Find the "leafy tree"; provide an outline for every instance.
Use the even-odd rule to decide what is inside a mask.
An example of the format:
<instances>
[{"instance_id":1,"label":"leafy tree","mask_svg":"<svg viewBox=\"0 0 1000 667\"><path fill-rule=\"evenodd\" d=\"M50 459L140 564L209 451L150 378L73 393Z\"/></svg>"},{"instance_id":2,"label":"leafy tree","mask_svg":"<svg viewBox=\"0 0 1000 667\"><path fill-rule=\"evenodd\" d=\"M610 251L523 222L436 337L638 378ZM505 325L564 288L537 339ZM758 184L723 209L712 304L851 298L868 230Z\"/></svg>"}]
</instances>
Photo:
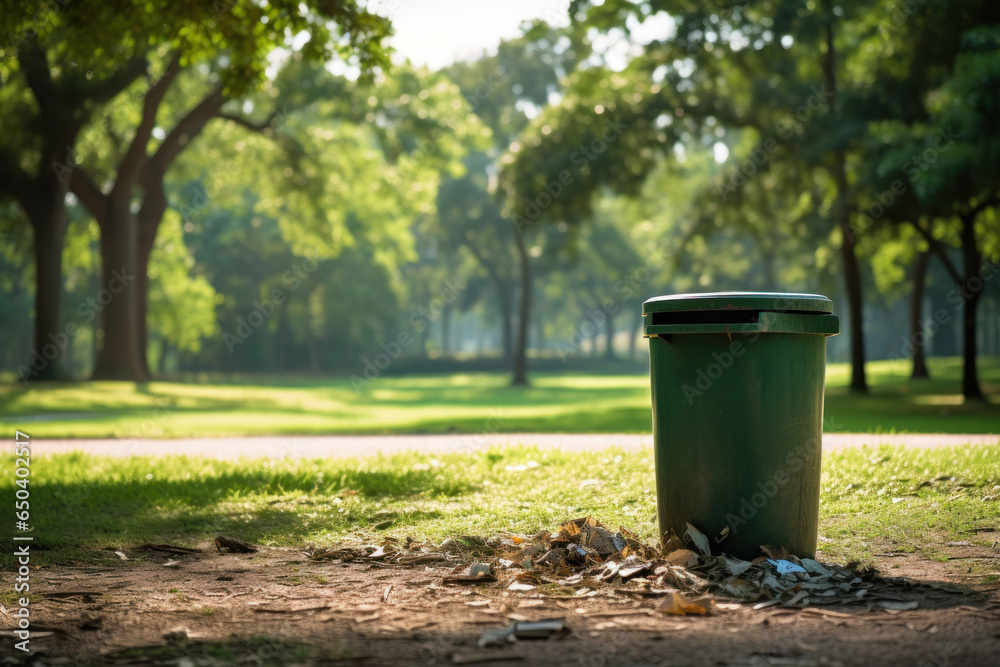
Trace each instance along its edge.
<instances>
[{"instance_id":1,"label":"leafy tree","mask_svg":"<svg viewBox=\"0 0 1000 667\"><path fill-rule=\"evenodd\" d=\"M31 35L15 47L14 64L4 72L4 80L17 73L20 81L11 94L26 122L15 134L23 143L6 151L0 162L7 181L45 243L38 243L39 295L50 294L60 281L57 268L65 224L61 210L70 174L74 191L102 227L103 286L111 285L115 272L138 279L108 304L103 314L105 341L95 368L95 376L110 379L141 379L147 376L140 316L145 316L145 272L158 225L167 206L163 184L164 174L181 150L199 133L209 119L220 114L226 101L240 97L262 80L269 52L284 45L288 35L306 34L309 38L299 52L305 59L326 61L334 53L352 57L363 69L385 61L380 41L387 31L389 22L358 7L353 1L305 3L283 0L262 4L247 0L230 0L214 3L123 0L115 4L84 0L64 5L50 4L36 11L21 3L4 14L4 29ZM146 73L141 110L113 176L100 184L73 163L77 138L93 106L110 100ZM161 142L152 144L162 102L181 71L195 64L208 65L208 91L169 126ZM53 297L47 297L37 341L52 330ZM31 156L27 169L17 155ZM152 74L146 59L159 63ZM62 166L51 175L49 165Z\"/></svg>"},{"instance_id":2,"label":"leafy tree","mask_svg":"<svg viewBox=\"0 0 1000 667\"><path fill-rule=\"evenodd\" d=\"M948 79L925 100L929 116L924 122L905 125L898 122L881 127L883 147L876 151L880 188L868 207L865 226L873 224L872 209L876 205L889 209L887 217L908 222L922 235L956 284L947 301L962 306L963 352L963 395L968 399L983 399L976 366L977 309L987 280L996 272L995 262L1000 259L1000 238L997 207L1000 202L1000 142L991 128L1000 104L1000 19L995 26L972 29L963 35ZM946 250L950 244L959 247L961 259L957 264Z\"/></svg>"},{"instance_id":3,"label":"leafy tree","mask_svg":"<svg viewBox=\"0 0 1000 667\"><path fill-rule=\"evenodd\" d=\"M912 123L927 114L912 102L939 85L947 69L939 66L956 47L955 27L991 21L995 10L987 3L974 3L943 22L935 11L936 39L920 43L928 48L914 51L899 29L884 36L880 23L892 6L837 5L830 0L805 5L798 0L764 3L687 3L667 0L637 4L612 0L603 3L573 2L570 15L607 34L628 34L630 25L666 12L673 24L671 33L651 42L621 70L596 66L573 75L564 102L536 119L506 160L502 179L512 206L551 182L554 175L565 172L572 176L563 196L544 213L551 218L574 213L581 220L596 190L605 186L633 194L661 157L671 158L700 141L708 145L740 135L753 138L748 150L730 155L740 170L720 183L714 196L736 204L746 184L766 174L778 177L787 200L800 188L810 209L801 220L826 233L839 248L849 310L853 389L865 391L862 315L862 279L852 231L859 205L870 186L853 166L866 157L869 125L890 118ZM593 148L575 168L573 157L590 142ZM898 48L912 68L900 68L893 51ZM598 140L594 129L610 129L609 136Z\"/></svg>"},{"instance_id":4,"label":"leafy tree","mask_svg":"<svg viewBox=\"0 0 1000 667\"><path fill-rule=\"evenodd\" d=\"M467 99L474 100L474 112L492 132L495 148L488 154L491 159L511 145L516 145L516 139L536 112L560 95L562 79L589 55L589 45L578 30L554 28L539 21L525 25L522 37L500 43L496 55L483 57L472 63L457 63L448 70L449 75L458 83ZM517 325L514 341L512 385L525 387L528 382L526 357L533 285L531 259L528 251L530 243L525 237L533 230L518 221L507 208L501 208L499 218L513 221L514 235L499 232L497 241L502 243L506 237L512 239L514 255L517 259L520 287ZM491 163L487 168L487 175L492 177L496 167ZM478 246L470 239L469 251L475 253ZM483 210L492 215L484 202ZM480 235L473 231L472 240ZM503 251L498 251L498 258L504 256ZM496 281L502 280L498 271ZM481 222L490 222L489 216Z\"/></svg>"}]
</instances>

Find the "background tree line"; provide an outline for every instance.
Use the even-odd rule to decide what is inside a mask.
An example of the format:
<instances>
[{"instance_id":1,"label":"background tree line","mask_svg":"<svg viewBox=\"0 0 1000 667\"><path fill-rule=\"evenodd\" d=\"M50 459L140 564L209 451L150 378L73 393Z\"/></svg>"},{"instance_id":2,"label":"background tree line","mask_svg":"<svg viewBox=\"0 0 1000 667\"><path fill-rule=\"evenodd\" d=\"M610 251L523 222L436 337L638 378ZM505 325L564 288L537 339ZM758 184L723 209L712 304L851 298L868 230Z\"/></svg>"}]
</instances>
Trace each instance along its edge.
<instances>
[{"instance_id":1,"label":"background tree line","mask_svg":"<svg viewBox=\"0 0 1000 667\"><path fill-rule=\"evenodd\" d=\"M965 354L964 395L981 396L975 370L977 352L1000 353L1000 226L997 219L1000 85L1000 11L989 1L845 4L830 1L571 3L568 25L531 24L493 53L434 72L390 60L383 44L391 23L354 3L251 2L100 3L83 0L26 11L19 2L3 10L0 64L0 291L0 363L25 382L73 378L144 380L180 371L373 373L477 368L510 370L515 384L527 384L529 368L637 362L640 301L659 293L724 289L819 291L835 297L849 334L831 342L831 355L853 361L852 388L865 391L864 359L913 356L915 375L926 374L925 354ZM643 23L660 28L652 42L633 37Z\"/></svg>"}]
</instances>

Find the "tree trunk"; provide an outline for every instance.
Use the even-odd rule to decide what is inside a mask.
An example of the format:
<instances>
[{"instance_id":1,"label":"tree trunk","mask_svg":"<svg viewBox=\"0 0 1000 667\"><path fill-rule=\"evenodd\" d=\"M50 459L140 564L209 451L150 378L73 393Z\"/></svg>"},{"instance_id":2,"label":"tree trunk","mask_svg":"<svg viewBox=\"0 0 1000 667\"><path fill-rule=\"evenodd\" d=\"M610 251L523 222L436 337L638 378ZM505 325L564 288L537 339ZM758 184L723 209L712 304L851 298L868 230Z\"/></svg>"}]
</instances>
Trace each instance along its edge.
<instances>
[{"instance_id":1,"label":"tree trunk","mask_svg":"<svg viewBox=\"0 0 1000 667\"><path fill-rule=\"evenodd\" d=\"M526 363L526 354L531 292L531 274L529 258L522 232L518 230L515 235L517 253L520 261L521 289L516 344L514 352L512 386L528 387Z\"/></svg>"},{"instance_id":2,"label":"tree trunk","mask_svg":"<svg viewBox=\"0 0 1000 667\"><path fill-rule=\"evenodd\" d=\"M511 361L513 349L512 331L513 327L513 310L510 297L510 291L504 281L498 281L497 287L500 294L501 322L501 334L503 358Z\"/></svg>"},{"instance_id":3,"label":"tree trunk","mask_svg":"<svg viewBox=\"0 0 1000 667\"><path fill-rule=\"evenodd\" d=\"M642 332L643 320L641 313L636 311L634 318L634 324L630 331L628 347L628 358L631 362L635 360L637 344L637 339Z\"/></svg>"},{"instance_id":4,"label":"tree trunk","mask_svg":"<svg viewBox=\"0 0 1000 667\"><path fill-rule=\"evenodd\" d=\"M979 274L981 267L981 255L977 246L974 227L976 214L970 214L962 217L961 240L962 246L963 266L965 277L964 285L960 286L965 302L963 308L963 394L966 400L983 400L984 396L978 381L977 364L977 309L984 286L983 281Z\"/></svg>"},{"instance_id":5,"label":"tree trunk","mask_svg":"<svg viewBox=\"0 0 1000 667\"><path fill-rule=\"evenodd\" d=\"M850 387L851 391L859 393L867 393L868 389L865 374L865 360L863 326L863 301L860 272L854 250L854 243L850 230L844 225L844 242L842 248L842 256L850 324L849 338L850 342L852 374Z\"/></svg>"},{"instance_id":6,"label":"tree trunk","mask_svg":"<svg viewBox=\"0 0 1000 667\"><path fill-rule=\"evenodd\" d=\"M863 328L863 301L860 271L855 253L855 240L850 225L849 186L846 169L846 156L844 148L838 146L833 152L832 175L837 187L837 200L834 207L835 213L834 219L841 228L843 236L841 251L850 318L850 337L852 373L850 388L852 392L867 393ZM824 83L831 96L830 103L832 120L838 124L841 119L837 90L836 55L834 28L838 20L833 13L832 0L826 0L824 7L827 15L826 50L823 60Z\"/></svg>"},{"instance_id":7,"label":"tree trunk","mask_svg":"<svg viewBox=\"0 0 1000 667\"><path fill-rule=\"evenodd\" d=\"M35 301L34 346L31 358L26 366L22 367L21 376L24 381L50 381L59 379L63 377L61 354L70 344L69 336L60 329L61 304L63 283L61 265L61 257L67 225L67 218L64 201L65 188L61 193L47 193L30 214L34 237L36 297Z\"/></svg>"},{"instance_id":8,"label":"tree trunk","mask_svg":"<svg viewBox=\"0 0 1000 667\"><path fill-rule=\"evenodd\" d=\"M140 359L143 371L148 377L150 374L147 354L149 337L148 324L148 297L149 287L148 268L158 229L166 209L166 199L161 187L160 192L146 190L146 199L137 216L137 244L136 305L134 313L135 325L140 345Z\"/></svg>"},{"instance_id":9,"label":"tree trunk","mask_svg":"<svg viewBox=\"0 0 1000 667\"><path fill-rule=\"evenodd\" d=\"M604 355L607 360L614 360L615 356L613 344L615 331L613 314L605 313L605 318L606 334Z\"/></svg>"},{"instance_id":10,"label":"tree trunk","mask_svg":"<svg viewBox=\"0 0 1000 667\"><path fill-rule=\"evenodd\" d=\"M452 307L450 304L446 304L442 310L441 321L441 353L445 354L449 352L451 346L450 335L452 312Z\"/></svg>"},{"instance_id":11,"label":"tree trunk","mask_svg":"<svg viewBox=\"0 0 1000 667\"><path fill-rule=\"evenodd\" d=\"M123 200L112 203L106 220L101 229L102 287L97 296L97 304L103 319L103 340L97 355L92 379L145 382L150 379L144 362L145 350L140 340L136 317L139 289L137 251L137 226L134 214L129 210L127 197Z\"/></svg>"},{"instance_id":12,"label":"tree trunk","mask_svg":"<svg viewBox=\"0 0 1000 667\"><path fill-rule=\"evenodd\" d=\"M931 256L929 250L920 253L915 264L911 296L910 312L911 320L911 341L913 348L913 366L911 379L929 379L929 372L926 365L925 352L925 333L923 329L922 312L926 275Z\"/></svg>"}]
</instances>

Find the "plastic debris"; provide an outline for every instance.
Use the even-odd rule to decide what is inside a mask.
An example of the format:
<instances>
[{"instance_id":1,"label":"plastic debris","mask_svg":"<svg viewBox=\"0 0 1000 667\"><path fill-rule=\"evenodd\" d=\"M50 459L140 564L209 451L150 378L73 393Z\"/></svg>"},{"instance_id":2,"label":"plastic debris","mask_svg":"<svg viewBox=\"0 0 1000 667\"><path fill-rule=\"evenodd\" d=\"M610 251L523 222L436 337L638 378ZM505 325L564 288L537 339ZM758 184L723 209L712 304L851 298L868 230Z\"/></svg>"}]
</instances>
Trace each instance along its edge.
<instances>
[{"instance_id":1,"label":"plastic debris","mask_svg":"<svg viewBox=\"0 0 1000 667\"><path fill-rule=\"evenodd\" d=\"M778 574L782 574L798 572L806 573L808 571L802 566L787 560L780 560L768 559L768 562L775 566L776 566Z\"/></svg>"},{"instance_id":2,"label":"plastic debris","mask_svg":"<svg viewBox=\"0 0 1000 667\"><path fill-rule=\"evenodd\" d=\"M487 630L483 633L478 641L478 648L502 646L525 639L544 639L565 634L569 632L565 625L565 618L553 618L536 621L516 621L503 628Z\"/></svg>"},{"instance_id":3,"label":"plastic debris","mask_svg":"<svg viewBox=\"0 0 1000 667\"><path fill-rule=\"evenodd\" d=\"M656 607L656 611L664 613L679 615L695 614L702 615L707 615L717 613L718 609L712 596L703 596L696 599L690 599L678 592L674 592L671 596L665 599L660 605Z\"/></svg>"}]
</instances>

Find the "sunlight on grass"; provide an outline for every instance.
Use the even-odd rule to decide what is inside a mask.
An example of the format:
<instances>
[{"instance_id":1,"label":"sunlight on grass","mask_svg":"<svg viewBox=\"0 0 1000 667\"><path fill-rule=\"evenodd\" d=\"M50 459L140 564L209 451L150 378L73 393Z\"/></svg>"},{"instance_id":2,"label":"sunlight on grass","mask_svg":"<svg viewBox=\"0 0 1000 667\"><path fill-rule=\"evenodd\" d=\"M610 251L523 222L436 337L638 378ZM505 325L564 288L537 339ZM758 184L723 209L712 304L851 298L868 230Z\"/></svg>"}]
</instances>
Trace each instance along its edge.
<instances>
[{"instance_id":1,"label":"sunlight on grass","mask_svg":"<svg viewBox=\"0 0 1000 667\"><path fill-rule=\"evenodd\" d=\"M505 432L649 433L651 425L648 379L645 375L535 374L529 389L512 389L507 375L495 373L382 377L358 394L344 378L248 378L242 383L211 382L85 383L24 388L19 385L0 386L0 428L27 430L34 438L91 437L144 438L289 434L384 433L470 433L485 430ZM931 359L932 381L909 382L907 362L875 362L868 364L872 393L861 397L846 391L849 369L844 363L828 367L827 404L828 430L854 432L926 432L993 433L1000 431L1000 406L996 403L964 403L959 392L960 359ZM985 391L1000 393L1000 359L983 361L982 380Z\"/></svg>"},{"instance_id":2,"label":"sunlight on grass","mask_svg":"<svg viewBox=\"0 0 1000 667\"><path fill-rule=\"evenodd\" d=\"M219 533L267 545L292 546L379 541L386 537L436 542L457 534L492 535L500 532L533 533L574 517L592 514L610 526L625 526L649 542L656 539L653 452L604 451L573 454L522 446L468 453L431 456L410 453L361 459L216 461L212 459L180 457L112 459L74 453L32 458L31 497L36 545L71 554L78 548L119 549L147 542L205 544ZM820 545L827 557L843 560L869 557L876 550L918 551L957 537L976 527L996 526L1000 518L1000 445L919 450L888 447L839 450L824 457L820 531L827 540ZM6 456L0 495L13 496L13 458Z\"/></svg>"}]
</instances>

